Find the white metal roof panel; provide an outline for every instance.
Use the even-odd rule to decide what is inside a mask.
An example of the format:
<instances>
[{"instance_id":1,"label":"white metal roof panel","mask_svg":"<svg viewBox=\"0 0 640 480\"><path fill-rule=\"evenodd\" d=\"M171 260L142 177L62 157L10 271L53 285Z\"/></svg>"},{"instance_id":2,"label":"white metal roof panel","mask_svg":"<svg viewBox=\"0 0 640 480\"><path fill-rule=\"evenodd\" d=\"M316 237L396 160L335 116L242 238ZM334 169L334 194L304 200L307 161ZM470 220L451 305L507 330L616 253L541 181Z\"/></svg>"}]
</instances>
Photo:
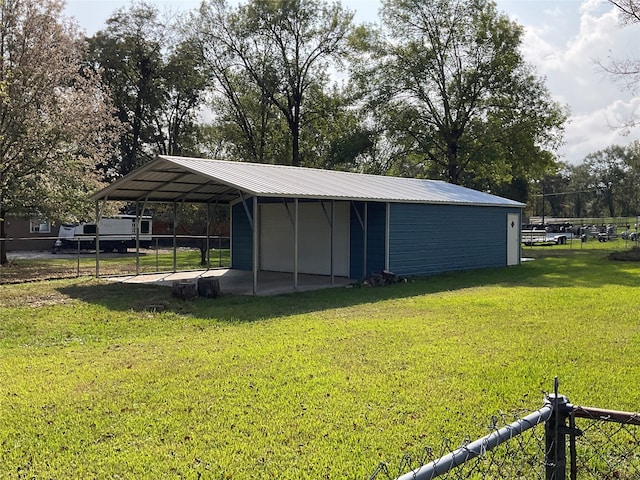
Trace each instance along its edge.
<instances>
[{"instance_id":1,"label":"white metal roof panel","mask_svg":"<svg viewBox=\"0 0 640 480\"><path fill-rule=\"evenodd\" d=\"M147 199L151 201L174 201L178 200L202 202L219 200L225 202L238 197L239 192L264 197L273 197L423 203L464 204L509 207L522 207L523 203L437 180L415 179L354 173L298 167L182 157L162 156L93 195L92 199L134 200Z\"/></svg>"}]
</instances>

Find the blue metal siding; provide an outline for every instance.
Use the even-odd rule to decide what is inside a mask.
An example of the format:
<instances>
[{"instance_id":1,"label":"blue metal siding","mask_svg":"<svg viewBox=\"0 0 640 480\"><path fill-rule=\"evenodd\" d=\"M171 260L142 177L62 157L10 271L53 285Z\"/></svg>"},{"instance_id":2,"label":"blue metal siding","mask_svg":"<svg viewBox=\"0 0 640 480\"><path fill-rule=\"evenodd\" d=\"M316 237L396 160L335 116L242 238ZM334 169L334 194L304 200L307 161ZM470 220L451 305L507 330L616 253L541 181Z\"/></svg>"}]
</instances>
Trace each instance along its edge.
<instances>
[{"instance_id":1,"label":"blue metal siding","mask_svg":"<svg viewBox=\"0 0 640 480\"><path fill-rule=\"evenodd\" d=\"M368 203L368 209L367 248L367 272L366 277L370 276L374 272L379 272L385 269L385 241L386 219L386 203Z\"/></svg>"},{"instance_id":2,"label":"blue metal siding","mask_svg":"<svg viewBox=\"0 0 640 480\"><path fill-rule=\"evenodd\" d=\"M359 218L364 220L364 202L351 202L350 213L350 278L359 279L363 279L363 264L364 260L363 256L364 242L364 233ZM357 215L354 209L357 209L358 214Z\"/></svg>"},{"instance_id":3,"label":"blue metal siding","mask_svg":"<svg viewBox=\"0 0 640 480\"><path fill-rule=\"evenodd\" d=\"M350 233L351 237L350 252L350 277L360 279L368 277L374 272L384 270L385 264L385 238L386 216L386 204L377 202L368 203L366 215L365 214L365 202L352 202L350 218ZM367 264L366 273L363 269L364 259L364 233L358 216L353 209L356 207L362 221L367 221L367 251L366 260Z\"/></svg>"},{"instance_id":4,"label":"blue metal siding","mask_svg":"<svg viewBox=\"0 0 640 480\"><path fill-rule=\"evenodd\" d=\"M399 275L424 275L447 271L499 266L506 266L507 248L507 214L512 213L520 214L520 208L390 203L389 245L389 269ZM350 216L350 278L362 278L385 268L385 241L386 203L369 202L367 209L367 268L364 272L364 232L354 209L358 211L360 218L365 219L365 202L352 202ZM243 203L232 206L232 269L252 270L253 248L253 234ZM247 202L249 212L253 210L253 202Z\"/></svg>"},{"instance_id":5,"label":"blue metal siding","mask_svg":"<svg viewBox=\"0 0 640 480\"><path fill-rule=\"evenodd\" d=\"M492 207L412 204L392 204L390 218L390 270L399 275L422 275L447 271L502 266L506 266L507 236L507 214L518 213L519 209Z\"/></svg>"},{"instance_id":6,"label":"blue metal siding","mask_svg":"<svg viewBox=\"0 0 640 480\"><path fill-rule=\"evenodd\" d=\"M252 270L253 266L253 234L247 214L242 203L238 203L232 207L232 243L231 247L232 255L232 260L231 269ZM253 215L253 202L246 202L250 213Z\"/></svg>"}]
</instances>

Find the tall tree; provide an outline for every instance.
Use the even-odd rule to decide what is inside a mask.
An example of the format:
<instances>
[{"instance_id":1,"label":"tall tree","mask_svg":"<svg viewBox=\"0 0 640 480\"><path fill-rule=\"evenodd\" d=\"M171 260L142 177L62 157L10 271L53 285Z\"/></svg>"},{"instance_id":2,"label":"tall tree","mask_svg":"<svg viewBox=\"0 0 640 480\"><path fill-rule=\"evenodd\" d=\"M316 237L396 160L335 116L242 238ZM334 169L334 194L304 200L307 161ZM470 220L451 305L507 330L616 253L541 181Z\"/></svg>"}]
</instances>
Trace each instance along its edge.
<instances>
[{"instance_id":1,"label":"tall tree","mask_svg":"<svg viewBox=\"0 0 640 480\"><path fill-rule=\"evenodd\" d=\"M290 141L290 164L296 166L303 162L301 151L301 131L309 126L309 117L314 114L309 98L314 90L323 90L328 81L329 66L338 66L346 53L353 14L343 9L339 3L330 4L313 0L252 0L233 9L228 6L225 0L212 0L204 4L200 10L199 33L208 59L228 103L237 113L235 117L241 130L257 154L263 138L253 135L263 133L257 127L264 126L265 101L276 110L288 129ZM240 87L247 82L259 91L257 115L248 115Z\"/></svg>"},{"instance_id":2,"label":"tall tree","mask_svg":"<svg viewBox=\"0 0 640 480\"><path fill-rule=\"evenodd\" d=\"M0 83L3 87L0 102L0 238L5 238L4 220L9 213L37 215L55 220L74 214L87 214L87 193L98 186L95 170L96 163L104 158L111 145L112 133L116 130L113 124L108 99L103 93L99 77L83 66L86 44L75 26L62 16L63 0L4 0L0 5ZM5 243L0 239L0 263L7 262Z\"/></svg>"},{"instance_id":3,"label":"tall tree","mask_svg":"<svg viewBox=\"0 0 640 480\"><path fill-rule=\"evenodd\" d=\"M486 189L521 178L540 178L543 172L554 165L552 151L560 142L567 114L551 97L542 79L537 77L521 55L522 28L498 11L494 2L487 0L385 0L382 9L383 30L359 36L360 45L365 47L355 60L354 76L371 108L387 127L387 141L403 147L399 159L412 174L441 178L450 182Z\"/></svg>"},{"instance_id":4,"label":"tall tree","mask_svg":"<svg viewBox=\"0 0 640 480\"><path fill-rule=\"evenodd\" d=\"M640 192L638 188L640 184L640 141L635 141L624 148L624 156L625 172L621 194L620 204L621 208L621 214L629 216L636 215L640 212Z\"/></svg>"},{"instance_id":5,"label":"tall tree","mask_svg":"<svg viewBox=\"0 0 640 480\"><path fill-rule=\"evenodd\" d=\"M115 177L124 175L159 154L195 154L195 126L197 114L207 85L207 75L203 69L200 50L191 39L179 36L177 26L170 20L164 19L156 7L144 1L135 1L130 7L117 10L107 21L106 28L96 33L89 41L90 47L89 60L102 75L105 83L112 92L118 118L125 128L120 138L120 149L104 168L106 175Z\"/></svg>"},{"instance_id":6,"label":"tall tree","mask_svg":"<svg viewBox=\"0 0 640 480\"><path fill-rule=\"evenodd\" d=\"M162 80L161 93L162 102L156 116L152 120L152 135L155 145L155 151L160 154L171 155L197 155L199 148L197 144L199 136L199 121L198 114L209 84L208 72L204 65L200 50L193 39L185 37L172 46L165 58L164 65L161 71Z\"/></svg>"},{"instance_id":7,"label":"tall tree","mask_svg":"<svg viewBox=\"0 0 640 480\"><path fill-rule=\"evenodd\" d=\"M623 190L623 185L627 168L624 162L624 147L618 146L612 146L603 150L590 154L586 157L584 162L589 170L592 180L592 187L598 194L597 200L599 204L597 208L599 212L611 217L615 217L620 213L616 199L619 198Z\"/></svg>"},{"instance_id":8,"label":"tall tree","mask_svg":"<svg viewBox=\"0 0 640 480\"><path fill-rule=\"evenodd\" d=\"M215 115L213 127L217 134L217 139L226 158L262 163L282 163L282 159L291 158L291 149L286 126L277 110L268 99L243 71L233 71L227 68L217 68L211 68L214 73L211 107Z\"/></svg>"},{"instance_id":9,"label":"tall tree","mask_svg":"<svg viewBox=\"0 0 640 480\"><path fill-rule=\"evenodd\" d=\"M573 192L571 215L569 215L577 218L591 216L597 217L598 213L594 211L595 203L595 192L592 179L587 165L583 163L576 165L570 167L570 179L568 187L569 191Z\"/></svg>"},{"instance_id":10,"label":"tall tree","mask_svg":"<svg viewBox=\"0 0 640 480\"><path fill-rule=\"evenodd\" d=\"M118 176L126 174L152 157L153 153L147 148L151 135L151 120L160 106L162 100L161 91L162 44L166 34L165 24L159 21L157 9L143 2L132 3L130 9L118 9L107 21L106 28L98 32L89 39L90 50L89 59L102 74L105 83L111 91L119 120L125 128L120 138L120 148L108 164L104 167L108 176Z\"/></svg>"},{"instance_id":11,"label":"tall tree","mask_svg":"<svg viewBox=\"0 0 640 480\"><path fill-rule=\"evenodd\" d=\"M633 142L626 146L614 145L587 155L582 163L568 168L569 183L566 190L570 193L571 212L574 217L583 217L587 216L596 217L635 216L640 210L640 196L637 186L640 181L640 142Z\"/></svg>"},{"instance_id":12,"label":"tall tree","mask_svg":"<svg viewBox=\"0 0 640 480\"><path fill-rule=\"evenodd\" d=\"M546 215L557 217L567 217L571 216L572 194L569 190L570 176L571 168L566 164L558 163L556 171L545 174L539 183L538 194L544 204Z\"/></svg>"}]
</instances>

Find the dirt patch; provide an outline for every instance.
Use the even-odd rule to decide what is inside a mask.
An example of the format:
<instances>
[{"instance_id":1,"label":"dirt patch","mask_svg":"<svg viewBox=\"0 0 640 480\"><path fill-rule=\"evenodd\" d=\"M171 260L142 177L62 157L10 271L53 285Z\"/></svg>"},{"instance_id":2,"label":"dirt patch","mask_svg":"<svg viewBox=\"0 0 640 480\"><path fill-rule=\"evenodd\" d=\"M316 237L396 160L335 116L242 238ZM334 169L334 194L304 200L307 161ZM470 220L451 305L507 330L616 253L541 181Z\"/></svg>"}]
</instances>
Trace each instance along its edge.
<instances>
[{"instance_id":1,"label":"dirt patch","mask_svg":"<svg viewBox=\"0 0 640 480\"><path fill-rule=\"evenodd\" d=\"M12 284L47 280L72 278L78 276L77 269L70 266L53 265L45 263L19 263L15 261L10 261L9 263L0 267L0 284Z\"/></svg>"},{"instance_id":2,"label":"dirt patch","mask_svg":"<svg viewBox=\"0 0 640 480\"><path fill-rule=\"evenodd\" d=\"M0 307L11 308L28 306L34 308L68 303L72 301L68 296L55 290L51 290L47 287L45 292L41 285L29 284L3 291L3 295L0 298Z\"/></svg>"},{"instance_id":3,"label":"dirt patch","mask_svg":"<svg viewBox=\"0 0 640 480\"><path fill-rule=\"evenodd\" d=\"M609 259L615 261L633 261L637 262L640 261L640 247L633 247L632 249L624 251L614 252L609 255Z\"/></svg>"}]
</instances>

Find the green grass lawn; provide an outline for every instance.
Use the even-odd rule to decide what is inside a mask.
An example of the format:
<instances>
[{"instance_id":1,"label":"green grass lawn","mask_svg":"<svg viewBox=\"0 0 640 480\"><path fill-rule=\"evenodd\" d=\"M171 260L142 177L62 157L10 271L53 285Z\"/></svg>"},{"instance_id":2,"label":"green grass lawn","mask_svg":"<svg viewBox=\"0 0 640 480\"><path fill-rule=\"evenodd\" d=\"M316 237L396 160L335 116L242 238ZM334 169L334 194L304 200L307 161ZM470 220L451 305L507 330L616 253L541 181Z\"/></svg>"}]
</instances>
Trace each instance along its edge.
<instances>
[{"instance_id":1,"label":"green grass lawn","mask_svg":"<svg viewBox=\"0 0 640 480\"><path fill-rule=\"evenodd\" d=\"M396 465L404 453L418 455L426 445L438 447L443 436L459 439L484 435L482 428L496 411L533 411L542 405L543 393L552 389L555 375L560 378L560 392L576 404L636 412L640 405L640 288L640 263L608 261L607 254L614 245L585 248L535 247L529 256L537 258L518 267L446 274L381 288L338 289L265 298L225 296L188 302L171 299L169 288L112 284L89 278L1 286L0 294L0 478L77 478L366 479L381 460ZM150 311L149 305L166 305L162 312Z\"/></svg>"}]
</instances>

